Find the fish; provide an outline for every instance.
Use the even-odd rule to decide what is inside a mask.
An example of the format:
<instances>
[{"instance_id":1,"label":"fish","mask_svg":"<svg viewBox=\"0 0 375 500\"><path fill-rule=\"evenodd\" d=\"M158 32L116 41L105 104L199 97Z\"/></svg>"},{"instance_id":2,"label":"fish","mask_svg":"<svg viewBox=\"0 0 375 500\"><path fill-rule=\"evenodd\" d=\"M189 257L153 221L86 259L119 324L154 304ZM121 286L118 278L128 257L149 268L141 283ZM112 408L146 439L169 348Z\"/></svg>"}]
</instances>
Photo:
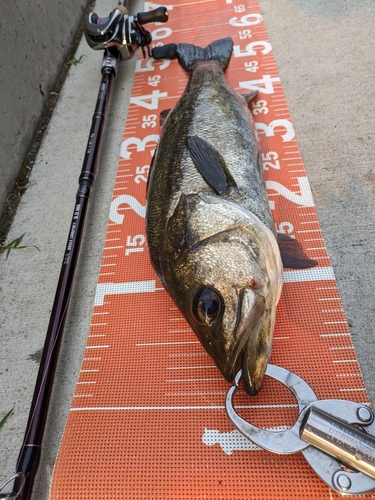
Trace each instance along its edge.
<instances>
[{"instance_id":1,"label":"fish","mask_svg":"<svg viewBox=\"0 0 375 500\"><path fill-rule=\"evenodd\" d=\"M224 72L232 55L233 43L232 38L222 38L203 48L190 44L177 44L175 48L179 64L191 74L185 91L173 108L163 114L161 134L151 165L147 187L146 228L147 241L151 262L162 284L226 380L230 383L240 368L246 393L256 395L261 388L271 352L277 305L281 295L283 283L283 265L274 222L272 216L262 175L259 141L248 103L258 92L242 95L238 93L227 83Z\"/></svg>"}]
</instances>

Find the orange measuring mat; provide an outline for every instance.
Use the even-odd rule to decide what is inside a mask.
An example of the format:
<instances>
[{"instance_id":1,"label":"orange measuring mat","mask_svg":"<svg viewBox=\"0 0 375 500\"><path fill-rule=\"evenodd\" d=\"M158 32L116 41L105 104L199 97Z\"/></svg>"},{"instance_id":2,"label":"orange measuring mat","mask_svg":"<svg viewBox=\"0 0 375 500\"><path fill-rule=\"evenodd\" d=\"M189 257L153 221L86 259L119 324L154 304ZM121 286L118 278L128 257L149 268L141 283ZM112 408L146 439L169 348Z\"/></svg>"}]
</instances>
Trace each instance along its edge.
<instances>
[{"instance_id":1,"label":"orange measuring mat","mask_svg":"<svg viewBox=\"0 0 375 500\"><path fill-rule=\"evenodd\" d=\"M277 499L320 500L341 498L316 475L300 453L293 455L276 455L259 449L234 429L225 412L224 401L229 387L159 282L149 260L145 235L145 192L149 165L160 134L159 113L173 106L184 91L189 76L174 59L157 61L139 59L124 133L90 331L81 371L54 471L50 496L52 500L146 499L273 500ZM366 404L368 400L327 252L272 51L257 1L225 0L167 1L170 21L165 25L148 25L155 46L170 43L192 43L204 47L221 37L232 36L235 49L226 72L227 82L240 93L259 89L258 96L249 104L261 143L263 169L270 203L277 230L296 237L309 257L319 262L313 270L284 270L284 287L278 309L271 362L295 372L309 383L320 399L348 399ZM240 392L236 397L236 408L255 425L270 428L293 425L298 415L297 404L290 391L266 376L263 389L255 399ZM145 10L155 9L159 4L145 1Z\"/></svg>"}]
</instances>

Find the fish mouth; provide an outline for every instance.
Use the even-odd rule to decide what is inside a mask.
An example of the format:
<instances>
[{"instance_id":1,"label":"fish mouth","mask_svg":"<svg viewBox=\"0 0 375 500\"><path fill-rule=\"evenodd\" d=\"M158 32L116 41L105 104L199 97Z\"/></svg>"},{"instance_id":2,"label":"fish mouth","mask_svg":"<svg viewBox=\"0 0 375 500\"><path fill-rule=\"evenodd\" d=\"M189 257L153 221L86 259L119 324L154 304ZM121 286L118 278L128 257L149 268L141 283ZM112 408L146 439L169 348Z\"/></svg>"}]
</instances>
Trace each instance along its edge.
<instances>
[{"instance_id":1,"label":"fish mouth","mask_svg":"<svg viewBox=\"0 0 375 500\"><path fill-rule=\"evenodd\" d=\"M254 395L260 390L261 382L259 387L257 364L257 356L253 349L255 347L257 352L257 344L262 330L263 322L266 312L265 304L266 300L264 297L251 288L245 288L241 290L239 298L239 311L235 331L235 345L232 352L224 366L223 373L224 377L228 380L232 380L242 364L244 382L246 391L252 395Z\"/></svg>"}]
</instances>

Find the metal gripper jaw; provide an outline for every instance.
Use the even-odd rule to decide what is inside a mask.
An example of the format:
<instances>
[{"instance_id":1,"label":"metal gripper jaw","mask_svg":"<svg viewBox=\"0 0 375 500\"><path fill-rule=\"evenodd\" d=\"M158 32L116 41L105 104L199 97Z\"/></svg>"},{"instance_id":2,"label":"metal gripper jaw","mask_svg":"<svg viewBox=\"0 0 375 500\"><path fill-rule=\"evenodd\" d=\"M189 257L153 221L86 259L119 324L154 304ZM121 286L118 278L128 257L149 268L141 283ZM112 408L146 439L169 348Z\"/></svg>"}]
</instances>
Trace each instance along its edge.
<instances>
[{"instance_id":1,"label":"metal gripper jaw","mask_svg":"<svg viewBox=\"0 0 375 500\"><path fill-rule=\"evenodd\" d=\"M127 10L124 6L119 5L112 11L108 17L100 18L94 11L86 15L83 22L85 36L89 46L95 50L102 50L113 47L118 48L121 60L126 60L131 58L140 46L145 57L145 48L148 48L152 40L150 33L142 27L144 24L156 22L164 23L168 21L168 13L166 7L160 7L154 10L147 12L141 12L134 16L129 16Z\"/></svg>"},{"instance_id":2,"label":"metal gripper jaw","mask_svg":"<svg viewBox=\"0 0 375 500\"><path fill-rule=\"evenodd\" d=\"M237 373L234 385L229 389L226 399L226 410L231 421L244 436L265 450L279 454L289 454L301 452L310 465L326 484L342 495L360 495L375 489L375 416L372 410L363 404L345 400L319 400L307 382L297 375L281 367L268 365L266 375L279 381L292 391L297 401L299 409L299 416L295 424L288 429L275 432L268 429L259 428L244 419L236 412L233 402L234 395L238 390L242 372Z\"/></svg>"}]
</instances>

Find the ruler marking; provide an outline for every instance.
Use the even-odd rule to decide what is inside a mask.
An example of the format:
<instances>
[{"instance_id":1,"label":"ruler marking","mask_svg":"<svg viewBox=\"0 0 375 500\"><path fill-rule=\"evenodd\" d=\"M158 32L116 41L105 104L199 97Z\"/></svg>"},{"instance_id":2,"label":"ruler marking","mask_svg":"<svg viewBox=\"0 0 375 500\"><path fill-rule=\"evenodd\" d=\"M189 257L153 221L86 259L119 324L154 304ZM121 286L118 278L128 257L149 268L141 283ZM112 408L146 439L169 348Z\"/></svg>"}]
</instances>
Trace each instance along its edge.
<instances>
[{"instance_id":1,"label":"ruler marking","mask_svg":"<svg viewBox=\"0 0 375 500\"><path fill-rule=\"evenodd\" d=\"M320 337L328 337L326 338L331 337L338 337L349 336L350 338L350 333L335 333L331 334L320 334Z\"/></svg>"},{"instance_id":2,"label":"ruler marking","mask_svg":"<svg viewBox=\"0 0 375 500\"><path fill-rule=\"evenodd\" d=\"M347 324L347 321L333 321L331 322L325 322L323 323L327 325L332 324Z\"/></svg>"},{"instance_id":3,"label":"ruler marking","mask_svg":"<svg viewBox=\"0 0 375 500\"><path fill-rule=\"evenodd\" d=\"M284 279L284 283L304 282L309 281L334 280L334 275L332 267L324 267L320 268L318 267L316 268L308 269L304 270L288 271L284 271L283 275Z\"/></svg>"},{"instance_id":4,"label":"ruler marking","mask_svg":"<svg viewBox=\"0 0 375 500\"><path fill-rule=\"evenodd\" d=\"M356 359L352 359L354 360L333 360L333 363L339 364L340 363L357 363L358 365L358 360Z\"/></svg>"},{"instance_id":5,"label":"ruler marking","mask_svg":"<svg viewBox=\"0 0 375 500\"><path fill-rule=\"evenodd\" d=\"M342 313L344 312L343 309L334 309L330 310L321 310L322 313Z\"/></svg>"},{"instance_id":6,"label":"ruler marking","mask_svg":"<svg viewBox=\"0 0 375 500\"><path fill-rule=\"evenodd\" d=\"M354 347L354 346L342 346L338 347L331 347L330 350L345 350L352 349L353 351Z\"/></svg>"},{"instance_id":7,"label":"ruler marking","mask_svg":"<svg viewBox=\"0 0 375 500\"><path fill-rule=\"evenodd\" d=\"M218 381L222 381L223 383L223 378L203 378L199 379L178 379L166 380L167 383L192 383L201 382Z\"/></svg>"},{"instance_id":8,"label":"ruler marking","mask_svg":"<svg viewBox=\"0 0 375 500\"><path fill-rule=\"evenodd\" d=\"M197 410L222 410L226 407L222 405L207 405L205 406L130 406L118 407L114 406L106 407L76 407L70 408L70 411L166 411L174 411ZM281 405L237 405L236 408L241 409L255 409L276 408L274 409L283 408L298 408L298 404L285 404Z\"/></svg>"},{"instance_id":9,"label":"ruler marking","mask_svg":"<svg viewBox=\"0 0 375 500\"><path fill-rule=\"evenodd\" d=\"M341 387L340 392L345 392L362 391L366 391L366 388L362 387L360 388L342 388Z\"/></svg>"},{"instance_id":10,"label":"ruler marking","mask_svg":"<svg viewBox=\"0 0 375 500\"><path fill-rule=\"evenodd\" d=\"M175 345L194 344L200 344L200 342L198 341L173 341L169 342L162 342L146 343L136 344L137 347L152 346L158 346Z\"/></svg>"},{"instance_id":11,"label":"ruler marking","mask_svg":"<svg viewBox=\"0 0 375 500\"><path fill-rule=\"evenodd\" d=\"M97 346L86 346L86 349L93 349L108 348L111 346L109 345L99 345Z\"/></svg>"},{"instance_id":12,"label":"ruler marking","mask_svg":"<svg viewBox=\"0 0 375 500\"><path fill-rule=\"evenodd\" d=\"M200 352L198 353L178 353L168 354L168 357L197 357L199 356L206 357L209 355L205 352Z\"/></svg>"}]
</instances>

